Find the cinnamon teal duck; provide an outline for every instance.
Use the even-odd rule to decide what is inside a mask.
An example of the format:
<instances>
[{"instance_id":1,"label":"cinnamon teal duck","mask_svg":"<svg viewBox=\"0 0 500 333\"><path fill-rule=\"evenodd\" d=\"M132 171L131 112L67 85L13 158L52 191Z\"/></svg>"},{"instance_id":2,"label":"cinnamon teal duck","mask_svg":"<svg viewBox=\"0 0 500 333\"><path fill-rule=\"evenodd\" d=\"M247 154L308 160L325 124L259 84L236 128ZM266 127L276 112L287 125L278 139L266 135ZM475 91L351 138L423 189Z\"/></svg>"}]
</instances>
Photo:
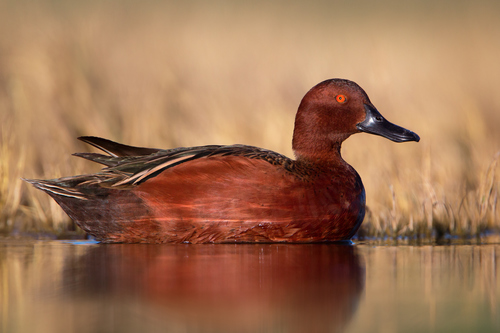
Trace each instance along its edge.
<instances>
[{"instance_id":1,"label":"cinnamon teal duck","mask_svg":"<svg viewBox=\"0 0 500 333\"><path fill-rule=\"evenodd\" d=\"M49 194L76 223L81 228L100 242L149 243L316 242L350 240L361 224L365 214L365 192L360 176L341 156L341 143L354 133L364 132L382 136L396 142L419 141L418 134L388 122L374 106L362 88L352 81L341 79L330 79L317 84L304 96L297 111L292 143L295 159L261 148L244 145L214 145L169 149L157 149L128 146L101 138L87 136L78 138L108 154L78 153L74 155L105 165L99 173L48 180L26 180L31 184Z\"/></svg>"}]
</instances>

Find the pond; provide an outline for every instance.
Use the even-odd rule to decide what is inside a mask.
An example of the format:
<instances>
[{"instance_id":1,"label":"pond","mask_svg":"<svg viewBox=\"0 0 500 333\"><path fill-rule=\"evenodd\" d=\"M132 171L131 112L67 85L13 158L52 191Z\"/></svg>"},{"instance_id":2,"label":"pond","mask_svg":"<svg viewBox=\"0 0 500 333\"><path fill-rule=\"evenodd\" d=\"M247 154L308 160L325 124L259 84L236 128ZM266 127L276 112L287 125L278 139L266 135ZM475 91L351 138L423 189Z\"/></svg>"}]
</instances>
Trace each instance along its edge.
<instances>
[{"instance_id":1,"label":"pond","mask_svg":"<svg viewBox=\"0 0 500 333\"><path fill-rule=\"evenodd\" d=\"M0 332L500 332L500 245L388 246L369 244L320 244L298 245L255 244L221 245L106 245L88 241L26 241L4 240L0 242Z\"/></svg>"}]
</instances>

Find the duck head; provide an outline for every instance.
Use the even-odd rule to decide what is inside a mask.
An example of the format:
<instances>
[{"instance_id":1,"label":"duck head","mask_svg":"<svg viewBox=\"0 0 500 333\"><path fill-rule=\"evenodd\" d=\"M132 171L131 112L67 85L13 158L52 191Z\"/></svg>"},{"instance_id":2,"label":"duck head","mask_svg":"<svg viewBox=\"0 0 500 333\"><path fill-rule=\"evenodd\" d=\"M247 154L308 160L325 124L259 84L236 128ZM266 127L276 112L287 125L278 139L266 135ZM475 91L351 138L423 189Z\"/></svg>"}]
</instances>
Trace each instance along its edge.
<instances>
[{"instance_id":1,"label":"duck head","mask_svg":"<svg viewBox=\"0 0 500 333\"><path fill-rule=\"evenodd\" d=\"M296 115L292 146L297 158L320 159L329 159L340 153L341 143L351 135L360 132L364 132L382 136L396 142L419 141L419 137L416 133L396 125L386 120L379 112L371 102L368 96L362 88L352 81L341 79L331 79L322 82L312 88L303 98L300 104Z\"/></svg>"}]
</instances>

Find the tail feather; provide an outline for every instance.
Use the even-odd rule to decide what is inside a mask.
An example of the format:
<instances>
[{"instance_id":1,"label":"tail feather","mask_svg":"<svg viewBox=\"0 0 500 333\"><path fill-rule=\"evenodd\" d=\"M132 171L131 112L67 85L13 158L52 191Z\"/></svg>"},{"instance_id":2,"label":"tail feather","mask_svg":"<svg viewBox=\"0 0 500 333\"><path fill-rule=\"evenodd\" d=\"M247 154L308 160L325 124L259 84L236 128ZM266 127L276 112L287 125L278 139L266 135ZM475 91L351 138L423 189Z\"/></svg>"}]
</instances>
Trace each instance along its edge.
<instances>
[{"instance_id":1,"label":"tail feather","mask_svg":"<svg viewBox=\"0 0 500 333\"><path fill-rule=\"evenodd\" d=\"M123 161L123 158L94 153L74 153L73 156L81 157L82 158L101 164L105 165L109 167L113 167L117 165L122 161Z\"/></svg>"},{"instance_id":2,"label":"tail feather","mask_svg":"<svg viewBox=\"0 0 500 333\"><path fill-rule=\"evenodd\" d=\"M160 235L157 224L151 224L148 209L142 200L131 191L118 190L102 187L100 182L103 179L93 175L70 177L48 180L22 179L50 195L77 225L99 241L108 242L117 242L126 241L128 237L135 237L136 242L141 242L145 230L153 230L154 234Z\"/></svg>"},{"instance_id":3,"label":"tail feather","mask_svg":"<svg viewBox=\"0 0 500 333\"><path fill-rule=\"evenodd\" d=\"M45 180L25 179L23 177L22 181L23 180L31 184L36 188L46 192L47 193L52 196L61 196L79 199L82 200L87 200L86 196L81 192L73 188L63 185L63 181L62 183L60 178L58 181Z\"/></svg>"},{"instance_id":4,"label":"tail feather","mask_svg":"<svg viewBox=\"0 0 500 333\"><path fill-rule=\"evenodd\" d=\"M130 146L122 144L106 139L97 137L89 136L82 136L78 138L78 139L95 147L101 150L114 157L125 156L138 156L149 155L157 152L161 150L161 149L139 147Z\"/></svg>"}]
</instances>

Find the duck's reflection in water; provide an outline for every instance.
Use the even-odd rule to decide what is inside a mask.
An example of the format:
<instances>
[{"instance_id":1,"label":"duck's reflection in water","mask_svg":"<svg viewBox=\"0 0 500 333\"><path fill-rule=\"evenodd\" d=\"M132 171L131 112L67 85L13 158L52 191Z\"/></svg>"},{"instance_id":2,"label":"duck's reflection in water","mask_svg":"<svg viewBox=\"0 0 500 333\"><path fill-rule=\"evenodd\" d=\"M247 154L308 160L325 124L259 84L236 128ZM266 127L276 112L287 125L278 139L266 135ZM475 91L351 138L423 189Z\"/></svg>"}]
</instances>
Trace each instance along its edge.
<instances>
[{"instance_id":1,"label":"duck's reflection in water","mask_svg":"<svg viewBox=\"0 0 500 333\"><path fill-rule=\"evenodd\" d=\"M325 332L342 331L356 310L365 282L364 269L354 246L331 244L292 245L261 244L215 245L116 245L95 246L77 260L66 262L65 270L68 274L64 284L73 295L104 299L111 304L133 303L161 326L163 320L179 329L183 327L190 331L238 332L252 331ZM113 314L115 322L127 321L128 311L121 311L122 307L116 305Z\"/></svg>"}]
</instances>

